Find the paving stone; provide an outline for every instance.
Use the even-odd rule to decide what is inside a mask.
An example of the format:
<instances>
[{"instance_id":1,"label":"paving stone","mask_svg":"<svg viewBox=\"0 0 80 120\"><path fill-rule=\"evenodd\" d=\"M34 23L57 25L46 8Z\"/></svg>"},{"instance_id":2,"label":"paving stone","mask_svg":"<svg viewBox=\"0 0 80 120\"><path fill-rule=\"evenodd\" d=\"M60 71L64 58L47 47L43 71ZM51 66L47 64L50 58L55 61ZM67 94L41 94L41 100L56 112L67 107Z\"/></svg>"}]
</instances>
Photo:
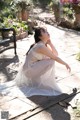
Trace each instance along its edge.
<instances>
[{"instance_id":1,"label":"paving stone","mask_svg":"<svg viewBox=\"0 0 80 120\"><path fill-rule=\"evenodd\" d=\"M52 43L53 43L59 52L59 56L69 63L72 69L72 73L68 73L65 67L57 63L56 64L56 76L59 77L55 80L59 83L58 84L64 92L65 93L71 93L73 88L76 87L80 87L80 70L79 65L80 67L80 62L79 62L75 59L75 55L78 51L79 50L78 45L80 40L80 36L77 34L76 33L62 30L49 25L46 25L51 36ZM64 98L66 96L59 98L51 97L35 96L31 98L26 98L19 90L19 94L17 97L17 94L13 94L12 96L0 96L0 111L5 110L9 111L10 117L11 118L15 118L12 120L21 120L33 114L34 113L38 112L52 103L55 104L55 102L56 102ZM17 70L17 71L24 61L26 52L27 52L31 44L35 42L34 41L33 35L27 38L17 41L17 51L18 55L15 59L14 53L14 49L7 50L3 53L0 56L0 62L1 60L3 61L1 65L1 61L0 64L0 66L4 63L3 62L6 64L5 68L7 69L12 68L9 70ZM54 106L44 110L44 111L41 112L30 118L28 119L31 120L36 120L40 118L40 120L46 120L47 117L47 120L74 120L74 118L72 115L73 111L71 109L73 108L71 108L67 111L64 110L61 106L57 104L57 105ZM76 99L80 100L80 95L78 94L70 100L69 101L72 105ZM0 79L4 79L5 82L5 80L7 75L8 74L4 73L5 75L2 74L0 70ZM15 87L11 88L8 88L8 90L13 90ZM8 58L4 61L1 59ZM9 59L13 59L13 61L12 61ZM8 77L7 80L9 80ZM21 116L18 116L19 115Z\"/></svg>"},{"instance_id":2,"label":"paving stone","mask_svg":"<svg viewBox=\"0 0 80 120\"><path fill-rule=\"evenodd\" d=\"M0 106L1 110L2 111L7 110L5 111L9 111L9 118L11 118L21 114L27 111L32 109L32 106L30 104L26 104L26 103L18 99L13 99L15 100L12 100L8 102L4 103L5 104Z\"/></svg>"}]
</instances>

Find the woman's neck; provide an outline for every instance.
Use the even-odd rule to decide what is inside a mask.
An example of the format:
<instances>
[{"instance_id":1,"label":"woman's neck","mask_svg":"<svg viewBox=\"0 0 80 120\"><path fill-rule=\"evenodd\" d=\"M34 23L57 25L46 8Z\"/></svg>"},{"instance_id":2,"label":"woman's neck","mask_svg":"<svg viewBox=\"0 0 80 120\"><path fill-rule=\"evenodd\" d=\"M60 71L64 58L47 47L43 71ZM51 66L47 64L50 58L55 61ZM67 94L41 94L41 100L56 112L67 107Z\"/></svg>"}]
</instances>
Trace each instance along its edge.
<instances>
[{"instance_id":1,"label":"woman's neck","mask_svg":"<svg viewBox=\"0 0 80 120\"><path fill-rule=\"evenodd\" d=\"M40 40L45 44L46 44L46 40Z\"/></svg>"}]
</instances>

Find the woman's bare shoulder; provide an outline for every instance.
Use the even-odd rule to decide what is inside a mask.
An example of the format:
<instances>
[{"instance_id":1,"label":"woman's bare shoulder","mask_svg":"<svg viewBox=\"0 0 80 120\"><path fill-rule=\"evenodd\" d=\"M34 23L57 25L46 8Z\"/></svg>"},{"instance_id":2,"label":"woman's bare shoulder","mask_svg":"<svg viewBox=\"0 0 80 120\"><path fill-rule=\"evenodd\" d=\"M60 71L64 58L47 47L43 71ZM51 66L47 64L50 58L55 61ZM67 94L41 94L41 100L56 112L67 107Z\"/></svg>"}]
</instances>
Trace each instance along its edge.
<instances>
[{"instance_id":1,"label":"woman's bare shoulder","mask_svg":"<svg viewBox=\"0 0 80 120\"><path fill-rule=\"evenodd\" d=\"M37 43L37 45L35 47L35 51L38 52L42 51L43 48L44 50L46 46L45 45L43 42L41 42Z\"/></svg>"}]
</instances>

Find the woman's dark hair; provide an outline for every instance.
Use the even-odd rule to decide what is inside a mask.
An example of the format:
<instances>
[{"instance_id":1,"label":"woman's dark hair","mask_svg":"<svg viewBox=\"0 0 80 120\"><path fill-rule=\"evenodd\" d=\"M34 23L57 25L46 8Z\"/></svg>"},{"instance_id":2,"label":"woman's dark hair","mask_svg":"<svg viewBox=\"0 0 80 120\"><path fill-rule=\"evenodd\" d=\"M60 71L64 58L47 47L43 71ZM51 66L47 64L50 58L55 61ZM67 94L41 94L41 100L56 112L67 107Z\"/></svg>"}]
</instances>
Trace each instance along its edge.
<instances>
[{"instance_id":1,"label":"woman's dark hair","mask_svg":"<svg viewBox=\"0 0 80 120\"><path fill-rule=\"evenodd\" d=\"M27 53L26 53L27 55L30 50L35 44L36 43L37 43L42 40L39 38L41 35L41 30L43 30L44 32L45 29L41 27L37 27L39 28L35 28L35 34L34 35L35 43L31 45Z\"/></svg>"},{"instance_id":2,"label":"woman's dark hair","mask_svg":"<svg viewBox=\"0 0 80 120\"><path fill-rule=\"evenodd\" d=\"M35 43L39 43L38 42L42 40L38 37L41 36L41 30L43 30L43 28L39 27L35 29L34 40L35 38Z\"/></svg>"}]
</instances>

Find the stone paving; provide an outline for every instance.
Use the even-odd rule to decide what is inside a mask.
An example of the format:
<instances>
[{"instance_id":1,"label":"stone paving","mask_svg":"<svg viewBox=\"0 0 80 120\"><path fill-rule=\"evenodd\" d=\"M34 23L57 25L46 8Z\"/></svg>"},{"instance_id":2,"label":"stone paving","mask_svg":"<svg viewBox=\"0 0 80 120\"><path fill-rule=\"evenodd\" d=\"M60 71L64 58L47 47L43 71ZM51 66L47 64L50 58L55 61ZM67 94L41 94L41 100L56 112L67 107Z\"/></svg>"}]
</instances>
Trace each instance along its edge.
<instances>
[{"instance_id":1,"label":"stone paving","mask_svg":"<svg viewBox=\"0 0 80 120\"><path fill-rule=\"evenodd\" d=\"M72 91L73 88L78 88L78 92L80 89L80 62L76 60L76 53L80 51L79 47L78 47L80 40L80 33L78 33L74 31L62 30L61 28L57 28L46 24L46 26L51 36L51 39L57 50L58 50L59 56L60 57L64 60L70 64L72 70L69 74L65 67L61 65L58 63L56 63L56 68L55 70L57 78L56 80L61 88L64 92L65 94L55 97L51 97L45 96L47 97L41 96L34 96L30 98L26 98L26 96L11 96L13 97L7 96L0 96L0 111L9 111L9 119L12 120L28 120L26 119L32 120L36 120L40 118L40 120L65 120L80 120L80 97L80 93L78 93L78 95L76 90ZM31 35L26 38L21 40L18 40L17 43L17 56L14 55L14 53L13 49L10 49L1 54L0 55L0 83L13 80L16 76L20 66L23 64L25 57L25 55L31 44L34 42L33 35ZM60 101L65 101L69 102L72 106L73 107L70 106L67 108L60 106L61 105L57 103ZM14 85L13 88L15 88ZM77 108L74 107L76 106Z\"/></svg>"}]
</instances>

